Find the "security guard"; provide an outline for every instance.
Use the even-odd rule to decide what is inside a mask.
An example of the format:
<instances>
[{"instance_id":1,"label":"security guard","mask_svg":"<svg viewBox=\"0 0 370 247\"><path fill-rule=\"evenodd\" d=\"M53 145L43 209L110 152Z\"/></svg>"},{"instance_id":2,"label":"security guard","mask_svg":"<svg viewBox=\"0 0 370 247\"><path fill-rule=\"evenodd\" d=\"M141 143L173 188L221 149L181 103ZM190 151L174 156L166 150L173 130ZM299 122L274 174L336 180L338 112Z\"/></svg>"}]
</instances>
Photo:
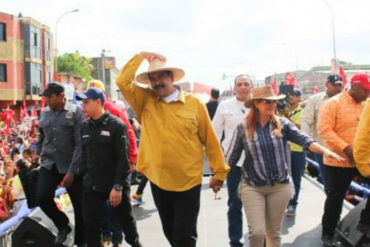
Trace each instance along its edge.
<instances>
[{"instance_id":1,"label":"security guard","mask_svg":"<svg viewBox=\"0 0 370 247\"><path fill-rule=\"evenodd\" d=\"M59 231L54 243L60 247L66 239L71 230L69 226L69 220L65 213L59 210L54 201L54 196L56 188L60 185L66 187L74 209L75 223L75 244L78 246L84 246L85 241L81 205L82 185L82 181L79 175L80 171L81 151L81 140L80 129L84 119L82 111L74 105L65 102L64 87L56 83L49 83L43 93L45 97L48 107L42 112L39 122L39 129L40 133L38 141L36 145L36 151L41 159L41 164L37 194L37 198L39 205L44 212L54 223Z\"/></svg>"},{"instance_id":2,"label":"security guard","mask_svg":"<svg viewBox=\"0 0 370 247\"><path fill-rule=\"evenodd\" d=\"M108 199L121 226L125 236L125 240L132 246L141 247L135 221L133 215L130 200L129 184L126 179L129 174L129 169L127 135L126 127L121 120L107 112L104 112L103 106L105 99L103 92L96 88L90 88L85 93L77 95L77 99L83 100L83 110L90 118L84 122L81 130L82 138L82 164L85 169L85 174L83 180L84 193L83 194L84 216L84 220L86 228L86 234L88 247L100 247L100 238L99 223L101 219L101 214L104 204Z\"/></svg>"}]
</instances>

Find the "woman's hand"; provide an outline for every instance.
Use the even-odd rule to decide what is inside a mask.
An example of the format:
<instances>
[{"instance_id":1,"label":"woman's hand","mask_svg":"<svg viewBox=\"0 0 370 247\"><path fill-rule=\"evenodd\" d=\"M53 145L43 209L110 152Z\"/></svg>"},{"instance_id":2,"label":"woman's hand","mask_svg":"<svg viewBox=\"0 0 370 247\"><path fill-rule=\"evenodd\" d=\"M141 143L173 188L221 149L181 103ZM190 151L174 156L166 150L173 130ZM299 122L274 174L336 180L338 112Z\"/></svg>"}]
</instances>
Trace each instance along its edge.
<instances>
[{"instance_id":1,"label":"woman's hand","mask_svg":"<svg viewBox=\"0 0 370 247\"><path fill-rule=\"evenodd\" d=\"M325 149L324 154L326 156L330 158L335 159L340 162L344 162L346 160L337 154L328 149Z\"/></svg>"}]
</instances>

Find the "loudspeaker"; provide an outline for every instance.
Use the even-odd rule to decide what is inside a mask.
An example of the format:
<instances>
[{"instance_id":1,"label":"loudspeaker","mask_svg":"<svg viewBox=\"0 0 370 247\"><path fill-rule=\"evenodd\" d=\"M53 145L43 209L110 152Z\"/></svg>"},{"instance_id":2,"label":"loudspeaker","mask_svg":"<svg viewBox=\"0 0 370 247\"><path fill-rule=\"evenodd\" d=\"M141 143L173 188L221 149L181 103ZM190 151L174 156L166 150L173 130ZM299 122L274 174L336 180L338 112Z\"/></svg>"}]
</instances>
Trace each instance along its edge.
<instances>
[{"instance_id":1,"label":"loudspeaker","mask_svg":"<svg viewBox=\"0 0 370 247\"><path fill-rule=\"evenodd\" d=\"M279 88L279 94L283 94L287 96L291 95L293 93L294 87L293 85L280 85Z\"/></svg>"},{"instance_id":2,"label":"loudspeaker","mask_svg":"<svg viewBox=\"0 0 370 247\"><path fill-rule=\"evenodd\" d=\"M360 218L361 211L365 208L366 202L366 200L364 200L360 203L347 214L342 220L339 224L336 230L336 232L340 240L341 240L348 244L352 247L365 247L370 246L370 238L361 232L357 230L357 226L359 222Z\"/></svg>"},{"instance_id":3,"label":"loudspeaker","mask_svg":"<svg viewBox=\"0 0 370 247\"><path fill-rule=\"evenodd\" d=\"M12 235L12 247L54 247L54 242L58 231L53 223L43 212L40 208L36 208L30 215L22 220L18 225ZM73 240L74 233L74 229L73 225L71 226L72 230L67 239L64 243L64 246L73 246L74 238Z\"/></svg>"}]
</instances>

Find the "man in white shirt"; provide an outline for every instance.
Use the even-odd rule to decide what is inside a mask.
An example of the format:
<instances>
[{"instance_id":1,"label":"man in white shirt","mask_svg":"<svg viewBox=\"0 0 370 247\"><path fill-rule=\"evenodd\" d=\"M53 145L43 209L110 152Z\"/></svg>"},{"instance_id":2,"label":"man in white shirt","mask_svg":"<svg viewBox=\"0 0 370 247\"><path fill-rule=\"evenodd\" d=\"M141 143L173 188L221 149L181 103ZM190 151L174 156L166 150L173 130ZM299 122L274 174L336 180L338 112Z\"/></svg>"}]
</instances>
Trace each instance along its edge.
<instances>
[{"instance_id":1,"label":"man in white shirt","mask_svg":"<svg viewBox=\"0 0 370 247\"><path fill-rule=\"evenodd\" d=\"M323 143L317 132L317 127L319 112L321 108L328 99L342 92L344 85L342 79L339 75L329 75L327 79L326 86L326 91L314 95L309 98L303 111L302 118L301 130L305 133L310 135L313 139L317 141L323 146ZM320 177L325 187L327 179L325 168L323 164L323 156L315 153L314 156L316 161L320 167Z\"/></svg>"},{"instance_id":2,"label":"man in white shirt","mask_svg":"<svg viewBox=\"0 0 370 247\"><path fill-rule=\"evenodd\" d=\"M252 85L249 76L243 74L236 77L234 87L236 95L230 99L224 101L219 104L212 122L216 132L220 140L224 133L224 138L221 143L224 152L227 152L230 145L233 134L238 124L240 124L246 116L249 110L245 107L244 103L249 97ZM228 197L228 232L231 247L242 247L241 239L243 235L242 203L238 195L238 187L241 176L241 172L240 168L244 160L244 156L242 156L237 166L231 168L227 178Z\"/></svg>"}]
</instances>

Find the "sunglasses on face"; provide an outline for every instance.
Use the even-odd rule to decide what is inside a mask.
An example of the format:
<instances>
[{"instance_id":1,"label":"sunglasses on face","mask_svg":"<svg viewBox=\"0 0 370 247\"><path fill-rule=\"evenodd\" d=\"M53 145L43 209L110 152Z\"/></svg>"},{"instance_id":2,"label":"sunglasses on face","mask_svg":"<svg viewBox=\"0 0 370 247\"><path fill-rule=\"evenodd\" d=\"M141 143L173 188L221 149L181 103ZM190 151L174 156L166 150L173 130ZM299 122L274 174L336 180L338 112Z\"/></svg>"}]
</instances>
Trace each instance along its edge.
<instances>
[{"instance_id":1,"label":"sunglasses on face","mask_svg":"<svg viewBox=\"0 0 370 247\"><path fill-rule=\"evenodd\" d=\"M276 100L272 100L263 99L259 100L256 102L261 103L262 102L266 104L275 104L278 102Z\"/></svg>"}]
</instances>

